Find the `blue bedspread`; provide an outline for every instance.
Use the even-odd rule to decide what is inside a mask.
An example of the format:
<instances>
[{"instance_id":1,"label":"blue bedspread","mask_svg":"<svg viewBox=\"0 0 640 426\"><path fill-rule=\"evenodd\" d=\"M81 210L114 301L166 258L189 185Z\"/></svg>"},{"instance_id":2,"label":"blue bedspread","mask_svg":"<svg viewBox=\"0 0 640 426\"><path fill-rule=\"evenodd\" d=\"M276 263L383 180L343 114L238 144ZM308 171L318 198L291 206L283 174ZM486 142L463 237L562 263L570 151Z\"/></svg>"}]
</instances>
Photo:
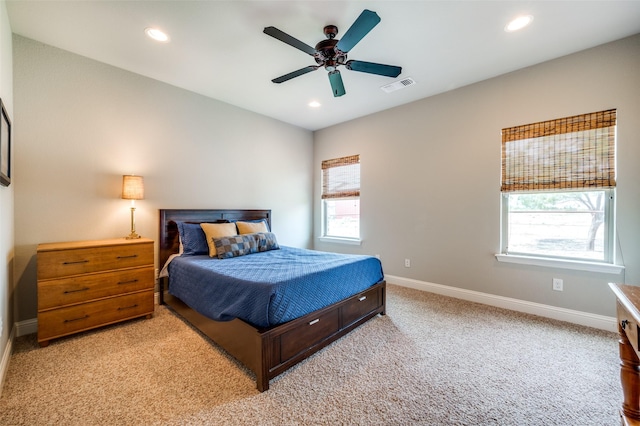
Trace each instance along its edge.
<instances>
[{"instance_id":1,"label":"blue bedspread","mask_svg":"<svg viewBox=\"0 0 640 426\"><path fill-rule=\"evenodd\" d=\"M280 249L222 260L205 256L177 256L169 265L169 292L179 298L196 311L212 319L223 321L239 318L258 327L268 327L289 321L339 301L364 290L384 278L380 260L372 256L339 254L280 246Z\"/></svg>"}]
</instances>

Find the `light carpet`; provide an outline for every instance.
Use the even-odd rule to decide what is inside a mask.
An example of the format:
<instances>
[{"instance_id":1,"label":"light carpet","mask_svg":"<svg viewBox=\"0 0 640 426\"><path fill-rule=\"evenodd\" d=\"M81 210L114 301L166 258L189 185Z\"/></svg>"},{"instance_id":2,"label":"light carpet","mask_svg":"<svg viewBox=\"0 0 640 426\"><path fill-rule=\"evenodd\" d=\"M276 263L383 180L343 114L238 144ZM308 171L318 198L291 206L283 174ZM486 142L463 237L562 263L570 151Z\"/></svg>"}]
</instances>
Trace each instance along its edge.
<instances>
[{"instance_id":1,"label":"light carpet","mask_svg":"<svg viewBox=\"0 0 640 426\"><path fill-rule=\"evenodd\" d=\"M165 307L159 306L153 318L136 320L54 341L47 348L39 348L34 335L16 338L0 403L0 425L483 425L618 425L621 400L617 335L610 333L388 284L386 316L377 317L273 380L268 392L258 393L253 375Z\"/></svg>"}]
</instances>

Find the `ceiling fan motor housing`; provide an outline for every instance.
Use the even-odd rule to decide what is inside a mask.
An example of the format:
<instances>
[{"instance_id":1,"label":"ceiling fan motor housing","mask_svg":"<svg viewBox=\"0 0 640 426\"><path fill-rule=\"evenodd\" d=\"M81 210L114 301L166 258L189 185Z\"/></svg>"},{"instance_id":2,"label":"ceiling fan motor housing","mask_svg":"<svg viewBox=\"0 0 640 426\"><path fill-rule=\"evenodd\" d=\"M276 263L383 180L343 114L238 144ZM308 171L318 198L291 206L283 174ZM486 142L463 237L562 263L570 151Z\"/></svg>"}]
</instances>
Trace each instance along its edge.
<instances>
[{"instance_id":1,"label":"ceiling fan motor housing","mask_svg":"<svg viewBox=\"0 0 640 426\"><path fill-rule=\"evenodd\" d=\"M343 65L347 58L346 53L338 51L335 47L339 40L332 38L318 42L315 47L316 53L314 57L317 63L325 67L329 71L335 70L338 65Z\"/></svg>"}]
</instances>

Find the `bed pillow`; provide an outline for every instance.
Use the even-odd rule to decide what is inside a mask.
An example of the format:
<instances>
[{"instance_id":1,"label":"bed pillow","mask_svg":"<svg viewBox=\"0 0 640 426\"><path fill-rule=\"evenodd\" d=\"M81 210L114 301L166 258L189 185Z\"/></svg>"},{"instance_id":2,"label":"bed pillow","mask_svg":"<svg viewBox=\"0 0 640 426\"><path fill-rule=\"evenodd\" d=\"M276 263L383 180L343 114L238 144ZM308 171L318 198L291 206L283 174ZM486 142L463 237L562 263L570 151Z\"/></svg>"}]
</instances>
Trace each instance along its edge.
<instances>
[{"instance_id":1,"label":"bed pillow","mask_svg":"<svg viewBox=\"0 0 640 426\"><path fill-rule=\"evenodd\" d=\"M270 232L263 232L254 234L257 241L258 251L261 252L279 249L279 246L275 234Z\"/></svg>"},{"instance_id":2,"label":"bed pillow","mask_svg":"<svg viewBox=\"0 0 640 426\"><path fill-rule=\"evenodd\" d=\"M183 255L196 255L207 254L209 251L206 236L200 224L187 223L183 222L177 222L182 252L180 253Z\"/></svg>"},{"instance_id":3,"label":"bed pillow","mask_svg":"<svg viewBox=\"0 0 640 426\"><path fill-rule=\"evenodd\" d=\"M209 257L216 257L217 254L216 249L214 242L214 239L223 237L236 236L237 234L236 225L233 223L202 223L200 225L206 236L206 240L208 247Z\"/></svg>"},{"instance_id":4,"label":"bed pillow","mask_svg":"<svg viewBox=\"0 0 640 426\"><path fill-rule=\"evenodd\" d=\"M262 233L269 232L266 220L262 219L257 221L237 221L236 224L238 230L238 234L250 234L262 232Z\"/></svg>"},{"instance_id":5,"label":"bed pillow","mask_svg":"<svg viewBox=\"0 0 640 426\"><path fill-rule=\"evenodd\" d=\"M218 238L213 239L217 254L218 259L225 259L271 250L280 249L274 233L254 233Z\"/></svg>"}]
</instances>

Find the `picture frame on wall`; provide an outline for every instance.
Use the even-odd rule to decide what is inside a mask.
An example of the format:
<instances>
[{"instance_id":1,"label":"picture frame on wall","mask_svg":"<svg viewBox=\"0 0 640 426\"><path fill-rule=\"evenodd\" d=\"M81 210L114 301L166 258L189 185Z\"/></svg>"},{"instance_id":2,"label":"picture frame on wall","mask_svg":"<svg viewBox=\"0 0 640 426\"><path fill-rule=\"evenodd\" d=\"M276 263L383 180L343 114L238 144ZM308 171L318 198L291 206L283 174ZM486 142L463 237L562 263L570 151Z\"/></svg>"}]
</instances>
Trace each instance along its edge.
<instances>
[{"instance_id":1,"label":"picture frame on wall","mask_svg":"<svg viewBox=\"0 0 640 426\"><path fill-rule=\"evenodd\" d=\"M9 186L11 182L11 121L5 108L4 104L0 98L1 115L0 124L0 184L3 186Z\"/></svg>"}]
</instances>

